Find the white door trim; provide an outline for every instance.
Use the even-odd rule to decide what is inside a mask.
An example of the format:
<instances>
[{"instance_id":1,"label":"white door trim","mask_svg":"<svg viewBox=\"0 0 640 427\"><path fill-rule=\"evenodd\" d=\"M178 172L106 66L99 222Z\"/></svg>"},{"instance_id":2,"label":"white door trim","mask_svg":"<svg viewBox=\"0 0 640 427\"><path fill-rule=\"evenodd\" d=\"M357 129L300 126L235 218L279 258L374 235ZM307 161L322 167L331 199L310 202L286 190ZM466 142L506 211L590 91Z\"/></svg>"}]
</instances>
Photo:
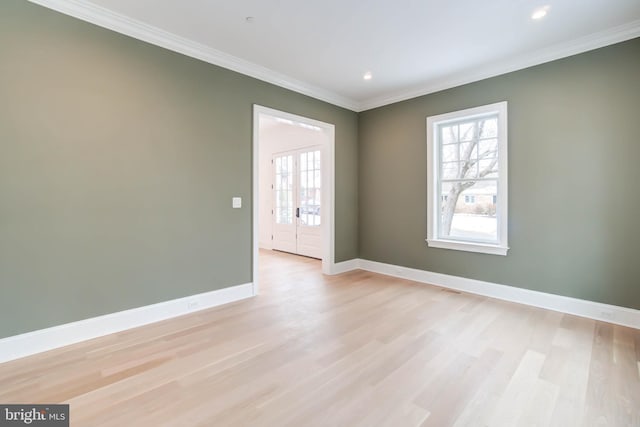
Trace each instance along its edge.
<instances>
[{"instance_id":1,"label":"white door trim","mask_svg":"<svg viewBox=\"0 0 640 427\"><path fill-rule=\"evenodd\" d=\"M322 171L322 198L321 215L323 219L322 224L322 273L332 275L335 269L334 249L335 223L335 126L332 124L254 104L253 109L253 181L252 187L253 201L252 214L253 218L252 243L253 247L252 256L252 279L254 295L259 293L258 267L259 233L259 148L260 130L259 125L261 116L269 116L320 127L327 137L321 148L321 152L323 164Z\"/></svg>"}]
</instances>

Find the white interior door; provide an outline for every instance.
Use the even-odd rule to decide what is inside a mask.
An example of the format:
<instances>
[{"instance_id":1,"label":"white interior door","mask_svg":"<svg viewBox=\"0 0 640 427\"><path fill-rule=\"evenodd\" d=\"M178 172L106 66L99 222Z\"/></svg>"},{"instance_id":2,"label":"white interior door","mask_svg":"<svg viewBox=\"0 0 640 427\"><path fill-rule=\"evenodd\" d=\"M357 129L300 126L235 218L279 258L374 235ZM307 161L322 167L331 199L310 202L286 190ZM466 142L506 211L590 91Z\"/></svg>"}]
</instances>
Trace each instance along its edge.
<instances>
[{"instance_id":1,"label":"white interior door","mask_svg":"<svg viewBox=\"0 0 640 427\"><path fill-rule=\"evenodd\" d=\"M321 222L321 152L319 148L309 148L275 155L273 159L274 172L273 195L273 248L279 250L316 258L322 258Z\"/></svg>"},{"instance_id":2,"label":"white interior door","mask_svg":"<svg viewBox=\"0 0 640 427\"><path fill-rule=\"evenodd\" d=\"M321 258L321 160L321 153L319 149L314 149L298 152L298 186L296 194L298 198L297 225L297 253L303 255L316 258Z\"/></svg>"},{"instance_id":3,"label":"white interior door","mask_svg":"<svg viewBox=\"0 0 640 427\"><path fill-rule=\"evenodd\" d=\"M297 225L295 219L295 192L294 184L296 176L294 154L285 154L275 155L273 159L274 172L272 213L273 219L272 237L273 243L273 249L294 253L297 251Z\"/></svg>"}]
</instances>

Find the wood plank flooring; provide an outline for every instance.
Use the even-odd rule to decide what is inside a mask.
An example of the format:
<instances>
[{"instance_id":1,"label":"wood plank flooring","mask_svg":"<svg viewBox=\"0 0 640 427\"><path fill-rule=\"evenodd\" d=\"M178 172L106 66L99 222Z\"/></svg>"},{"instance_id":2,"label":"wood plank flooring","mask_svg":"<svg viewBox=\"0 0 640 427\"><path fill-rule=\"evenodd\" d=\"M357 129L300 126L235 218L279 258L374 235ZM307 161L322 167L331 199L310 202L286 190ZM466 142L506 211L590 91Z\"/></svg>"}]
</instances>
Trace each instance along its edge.
<instances>
[{"instance_id":1,"label":"wood plank flooring","mask_svg":"<svg viewBox=\"0 0 640 427\"><path fill-rule=\"evenodd\" d=\"M640 331L550 311L452 291L361 271L331 277L321 275L319 261L268 251L261 251L261 294L257 297L7 363L0 365L0 403L70 403L72 426L520 426L640 426Z\"/></svg>"}]
</instances>

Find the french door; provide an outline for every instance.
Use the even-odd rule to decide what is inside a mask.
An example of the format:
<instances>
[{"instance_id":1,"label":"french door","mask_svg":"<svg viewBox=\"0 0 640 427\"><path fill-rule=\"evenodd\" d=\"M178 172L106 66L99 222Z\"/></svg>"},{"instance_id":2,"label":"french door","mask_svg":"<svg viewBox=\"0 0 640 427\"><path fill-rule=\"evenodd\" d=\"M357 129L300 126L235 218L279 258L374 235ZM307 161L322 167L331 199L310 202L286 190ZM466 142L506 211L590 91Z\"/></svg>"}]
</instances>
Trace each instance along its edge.
<instances>
[{"instance_id":1,"label":"french door","mask_svg":"<svg viewBox=\"0 0 640 427\"><path fill-rule=\"evenodd\" d=\"M321 233L321 152L319 148L307 148L305 149L276 154L273 158L273 237L273 249L316 258L321 258L322 254Z\"/></svg>"}]
</instances>

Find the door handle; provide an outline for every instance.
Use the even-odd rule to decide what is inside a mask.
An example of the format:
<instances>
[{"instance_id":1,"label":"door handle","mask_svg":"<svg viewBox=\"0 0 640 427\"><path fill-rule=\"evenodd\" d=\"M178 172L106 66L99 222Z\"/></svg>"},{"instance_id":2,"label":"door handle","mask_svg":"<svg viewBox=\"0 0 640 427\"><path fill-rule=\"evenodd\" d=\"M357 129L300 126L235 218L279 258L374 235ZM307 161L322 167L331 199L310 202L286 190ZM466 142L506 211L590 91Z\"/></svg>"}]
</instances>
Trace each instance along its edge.
<instances>
[{"instance_id":1,"label":"door handle","mask_svg":"<svg viewBox=\"0 0 640 427\"><path fill-rule=\"evenodd\" d=\"M296 217L299 218L300 218L300 208L296 208Z\"/></svg>"}]
</instances>

